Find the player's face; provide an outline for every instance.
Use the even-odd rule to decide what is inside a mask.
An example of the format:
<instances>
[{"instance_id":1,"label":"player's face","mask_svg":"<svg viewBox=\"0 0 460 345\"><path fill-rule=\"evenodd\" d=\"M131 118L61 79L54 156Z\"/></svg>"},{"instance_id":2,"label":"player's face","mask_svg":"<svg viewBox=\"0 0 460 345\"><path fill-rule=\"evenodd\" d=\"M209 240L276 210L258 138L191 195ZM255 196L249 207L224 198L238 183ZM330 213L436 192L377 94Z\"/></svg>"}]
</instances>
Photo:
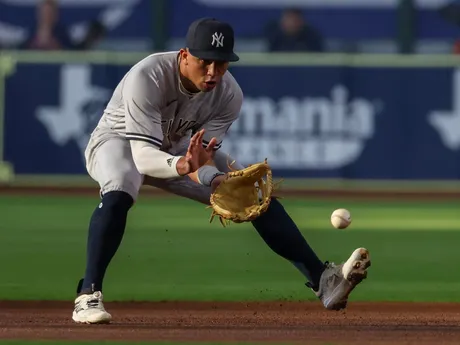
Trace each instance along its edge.
<instances>
[{"instance_id":1,"label":"player's face","mask_svg":"<svg viewBox=\"0 0 460 345\"><path fill-rule=\"evenodd\" d=\"M184 74L195 87L202 92L208 92L213 90L221 80L227 70L229 65L229 61L222 61L204 60L194 56L187 52L185 54L186 63L185 68L186 70Z\"/></svg>"}]
</instances>

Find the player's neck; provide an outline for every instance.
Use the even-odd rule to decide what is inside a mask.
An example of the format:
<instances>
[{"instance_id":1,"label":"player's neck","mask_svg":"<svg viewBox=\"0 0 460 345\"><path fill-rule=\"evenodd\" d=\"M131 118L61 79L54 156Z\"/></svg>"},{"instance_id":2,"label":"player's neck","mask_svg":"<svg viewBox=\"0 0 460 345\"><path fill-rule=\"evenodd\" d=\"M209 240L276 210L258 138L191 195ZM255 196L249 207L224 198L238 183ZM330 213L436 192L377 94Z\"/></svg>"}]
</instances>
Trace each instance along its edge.
<instances>
[{"instance_id":1,"label":"player's neck","mask_svg":"<svg viewBox=\"0 0 460 345\"><path fill-rule=\"evenodd\" d=\"M179 76L181 84L185 90L187 92L191 94L196 94L200 92L200 90L185 76L180 72L179 71Z\"/></svg>"},{"instance_id":2,"label":"player's neck","mask_svg":"<svg viewBox=\"0 0 460 345\"><path fill-rule=\"evenodd\" d=\"M182 61L179 56L178 63L179 61L179 66L178 70L180 86L182 86L185 92L186 92L192 95L200 92L200 90L191 82L183 71L184 70L183 61Z\"/></svg>"}]
</instances>

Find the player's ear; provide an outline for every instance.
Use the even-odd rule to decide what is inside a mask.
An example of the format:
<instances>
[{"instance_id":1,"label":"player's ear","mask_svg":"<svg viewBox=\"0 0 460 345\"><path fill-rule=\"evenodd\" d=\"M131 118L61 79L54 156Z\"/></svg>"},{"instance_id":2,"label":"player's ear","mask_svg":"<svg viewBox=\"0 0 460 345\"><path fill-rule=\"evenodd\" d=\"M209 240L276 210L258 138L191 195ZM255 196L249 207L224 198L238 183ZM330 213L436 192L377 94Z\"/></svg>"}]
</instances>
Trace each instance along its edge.
<instances>
[{"instance_id":1,"label":"player's ear","mask_svg":"<svg viewBox=\"0 0 460 345\"><path fill-rule=\"evenodd\" d=\"M181 59L182 60L186 62L187 64L187 59L189 55L188 50L185 48L181 48L179 52Z\"/></svg>"}]
</instances>

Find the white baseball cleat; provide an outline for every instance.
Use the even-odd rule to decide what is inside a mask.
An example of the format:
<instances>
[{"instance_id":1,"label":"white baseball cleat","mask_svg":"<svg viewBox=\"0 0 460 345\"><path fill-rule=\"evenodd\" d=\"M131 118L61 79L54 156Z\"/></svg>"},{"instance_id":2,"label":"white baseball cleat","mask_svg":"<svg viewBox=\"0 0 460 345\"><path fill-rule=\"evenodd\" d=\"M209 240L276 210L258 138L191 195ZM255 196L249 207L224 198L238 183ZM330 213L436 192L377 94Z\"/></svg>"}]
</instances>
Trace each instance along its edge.
<instances>
[{"instance_id":1,"label":"white baseball cleat","mask_svg":"<svg viewBox=\"0 0 460 345\"><path fill-rule=\"evenodd\" d=\"M339 265L326 262L324 271L321 277L318 291L314 291L325 307L331 310L340 310L346 308L349 295L360 282L367 277L367 270L371 265L369 251L364 248L357 248L352 254L346 262Z\"/></svg>"},{"instance_id":2,"label":"white baseball cleat","mask_svg":"<svg viewBox=\"0 0 460 345\"><path fill-rule=\"evenodd\" d=\"M91 294L86 294L78 296L75 300L75 305L72 317L73 320L78 323L91 324L97 324L110 323L112 317L105 309L103 303L103 295L99 290Z\"/></svg>"}]
</instances>

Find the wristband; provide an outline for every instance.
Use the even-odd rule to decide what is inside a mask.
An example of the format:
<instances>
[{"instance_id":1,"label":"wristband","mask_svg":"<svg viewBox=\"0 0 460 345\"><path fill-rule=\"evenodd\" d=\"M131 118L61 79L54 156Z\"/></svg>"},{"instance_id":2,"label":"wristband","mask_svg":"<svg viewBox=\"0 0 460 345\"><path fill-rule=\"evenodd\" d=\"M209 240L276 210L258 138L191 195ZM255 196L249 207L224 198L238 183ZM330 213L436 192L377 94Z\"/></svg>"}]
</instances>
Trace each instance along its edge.
<instances>
[{"instance_id":1,"label":"wristband","mask_svg":"<svg viewBox=\"0 0 460 345\"><path fill-rule=\"evenodd\" d=\"M207 186L211 186L211 184L214 178L221 175L225 175L226 174L220 171L216 168L216 167L208 165L204 165L206 166L203 166L197 170L197 177L200 184Z\"/></svg>"}]
</instances>

